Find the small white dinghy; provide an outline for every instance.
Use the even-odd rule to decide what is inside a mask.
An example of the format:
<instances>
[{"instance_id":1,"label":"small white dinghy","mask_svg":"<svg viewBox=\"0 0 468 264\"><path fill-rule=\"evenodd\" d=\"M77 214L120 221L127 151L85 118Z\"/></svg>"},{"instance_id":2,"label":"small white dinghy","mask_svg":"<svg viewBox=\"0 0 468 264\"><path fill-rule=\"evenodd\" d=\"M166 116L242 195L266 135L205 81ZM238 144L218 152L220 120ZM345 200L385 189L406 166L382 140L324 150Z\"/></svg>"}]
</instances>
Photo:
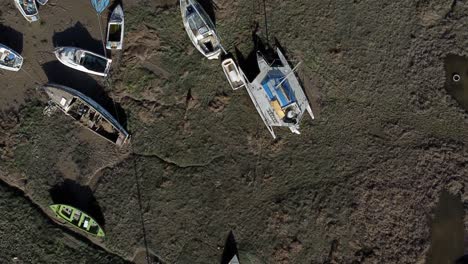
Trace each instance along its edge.
<instances>
[{"instance_id":1,"label":"small white dinghy","mask_svg":"<svg viewBox=\"0 0 468 264\"><path fill-rule=\"evenodd\" d=\"M121 50L123 45L124 29L124 13L122 8L119 4L113 11L110 18L108 25L107 37L107 41L106 48L110 50L110 49L114 49Z\"/></svg>"},{"instance_id":2,"label":"small white dinghy","mask_svg":"<svg viewBox=\"0 0 468 264\"><path fill-rule=\"evenodd\" d=\"M19 10L24 17L28 22L34 22L39 20L38 9L35 0L14 0L15 5Z\"/></svg>"},{"instance_id":3,"label":"small white dinghy","mask_svg":"<svg viewBox=\"0 0 468 264\"><path fill-rule=\"evenodd\" d=\"M48 1L49 0L35 0L41 5L45 5Z\"/></svg>"},{"instance_id":4,"label":"small white dinghy","mask_svg":"<svg viewBox=\"0 0 468 264\"><path fill-rule=\"evenodd\" d=\"M55 54L58 60L65 65L71 68L81 71L101 76L106 77L110 69L110 65L112 60L92 52L78 48L74 47L59 47L55 49Z\"/></svg>"},{"instance_id":5,"label":"small white dinghy","mask_svg":"<svg viewBox=\"0 0 468 264\"><path fill-rule=\"evenodd\" d=\"M222 63L222 67L232 89L235 90L245 86L246 82L243 74L239 69L235 63L233 59L229 58L225 59Z\"/></svg>"},{"instance_id":6,"label":"small white dinghy","mask_svg":"<svg viewBox=\"0 0 468 264\"><path fill-rule=\"evenodd\" d=\"M0 45L0 68L3 69L11 71L18 71L21 69L23 62L23 58L17 53L10 48L1 44Z\"/></svg>"}]
</instances>

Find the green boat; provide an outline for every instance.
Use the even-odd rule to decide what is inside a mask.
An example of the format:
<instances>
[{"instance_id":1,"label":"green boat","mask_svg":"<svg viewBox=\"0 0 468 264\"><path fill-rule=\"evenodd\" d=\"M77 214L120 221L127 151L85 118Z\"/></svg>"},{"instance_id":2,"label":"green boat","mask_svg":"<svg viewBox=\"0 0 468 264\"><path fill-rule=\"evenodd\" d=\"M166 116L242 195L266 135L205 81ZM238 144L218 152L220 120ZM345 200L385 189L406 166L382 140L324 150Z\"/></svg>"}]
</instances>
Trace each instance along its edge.
<instances>
[{"instance_id":1,"label":"green boat","mask_svg":"<svg viewBox=\"0 0 468 264\"><path fill-rule=\"evenodd\" d=\"M57 218L62 219L68 222L74 226L94 236L100 237L104 237L105 235L104 231L94 219L85 213L71 206L62 204L55 204L50 206L50 209L55 213Z\"/></svg>"}]
</instances>

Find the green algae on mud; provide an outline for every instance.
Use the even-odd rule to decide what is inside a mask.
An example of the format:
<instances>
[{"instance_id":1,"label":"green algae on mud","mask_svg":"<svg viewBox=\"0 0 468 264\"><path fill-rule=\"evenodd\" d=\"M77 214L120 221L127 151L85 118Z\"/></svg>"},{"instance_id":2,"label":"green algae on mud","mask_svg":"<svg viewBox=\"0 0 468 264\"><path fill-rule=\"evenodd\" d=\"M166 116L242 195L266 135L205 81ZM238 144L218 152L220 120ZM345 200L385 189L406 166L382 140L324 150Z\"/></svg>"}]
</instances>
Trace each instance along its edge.
<instances>
[{"instance_id":1,"label":"green algae on mud","mask_svg":"<svg viewBox=\"0 0 468 264\"><path fill-rule=\"evenodd\" d=\"M468 58L461 56L450 54L445 59L446 82L445 86L447 91L467 112L468 110Z\"/></svg>"}]
</instances>

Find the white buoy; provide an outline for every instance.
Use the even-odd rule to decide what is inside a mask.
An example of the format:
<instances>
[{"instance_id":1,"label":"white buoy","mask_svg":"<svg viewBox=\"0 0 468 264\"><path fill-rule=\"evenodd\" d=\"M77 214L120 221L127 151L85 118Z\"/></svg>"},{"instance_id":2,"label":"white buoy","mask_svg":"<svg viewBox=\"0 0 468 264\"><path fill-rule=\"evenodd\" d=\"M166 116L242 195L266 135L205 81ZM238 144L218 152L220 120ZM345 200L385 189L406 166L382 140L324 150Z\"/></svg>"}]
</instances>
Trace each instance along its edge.
<instances>
[{"instance_id":1,"label":"white buoy","mask_svg":"<svg viewBox=\"0 0 468 264\"><path fill-rule=\"evenodd\" d=\"M459 82L461 80L461 76L459 74L455 73L452 78L454 82Z\"/></svg>"}]
</instances>

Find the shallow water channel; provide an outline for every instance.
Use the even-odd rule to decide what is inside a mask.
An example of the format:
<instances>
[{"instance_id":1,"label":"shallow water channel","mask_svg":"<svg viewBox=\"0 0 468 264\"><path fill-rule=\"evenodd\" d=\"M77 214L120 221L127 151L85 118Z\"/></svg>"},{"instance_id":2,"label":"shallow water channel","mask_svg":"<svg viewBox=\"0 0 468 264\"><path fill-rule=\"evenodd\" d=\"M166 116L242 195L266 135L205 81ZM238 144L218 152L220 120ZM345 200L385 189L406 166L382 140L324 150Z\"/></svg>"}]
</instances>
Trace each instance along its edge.
<instances>
[{"instance_id":1,"label":"shallow water channel","mask_svg":"<svg viewBox=\"0 0 468 264\"><path fill-rule=\"evenodd\" d=\"M452 264L462 257L464 252L464 226L463 222L464 214L463 204L460 197L449 193L448 191L444 190L441 194L438 204L434 212L434 217L431 224L431 245L427 257L427 264Z\"/></svg>"},{"instance_id":2,"label":"shallow water channel","mask_svg":"<svg viewBox=\"0 0 468 264\"><path fill-rule=\"evenodd\" d=\"M448 92L464 109L468 111L468 58L456 55L451 54L446 57L444 62L445 66L446 80L445 87Z\"/></svg>"}]
</instances>

